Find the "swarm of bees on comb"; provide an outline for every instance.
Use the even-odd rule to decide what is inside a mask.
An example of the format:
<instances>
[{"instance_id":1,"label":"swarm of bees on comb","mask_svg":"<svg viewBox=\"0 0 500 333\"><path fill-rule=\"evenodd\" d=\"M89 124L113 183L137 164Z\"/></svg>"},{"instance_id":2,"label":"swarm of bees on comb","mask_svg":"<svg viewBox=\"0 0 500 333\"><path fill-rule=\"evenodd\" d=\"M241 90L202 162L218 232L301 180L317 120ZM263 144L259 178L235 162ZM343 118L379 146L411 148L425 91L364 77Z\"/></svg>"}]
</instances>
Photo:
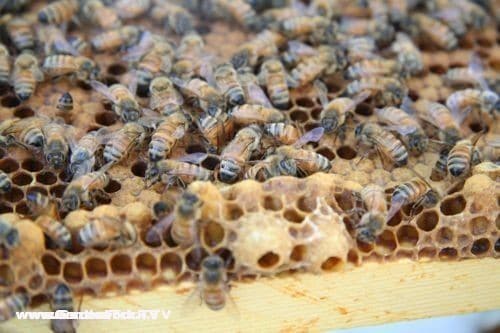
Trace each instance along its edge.
<instances>
[{"instance_id":1,"label":"swarm of bees on comb","mask_svg":"<svg viewBox=\"0 0 500 333\"><path fill-rule=\"evenodd\" d=\"M0 0L1 19L0 70L0 243L1 319L7 320L29 305L48 299L53 309L74 309L72 293L107 294L192 279L200 283L194 294L211 309L220 310L230 303L229 280L293 271L328 272L367 261L476 258L499 255L500 102L498 98L500 57L497 30L500 14L493 1L389 0L361 1L333 0L184 0L88 0L24 1ZM75 321L55 320L50 326L55 333L76 331Z\"/></svg>"}]
</instances>

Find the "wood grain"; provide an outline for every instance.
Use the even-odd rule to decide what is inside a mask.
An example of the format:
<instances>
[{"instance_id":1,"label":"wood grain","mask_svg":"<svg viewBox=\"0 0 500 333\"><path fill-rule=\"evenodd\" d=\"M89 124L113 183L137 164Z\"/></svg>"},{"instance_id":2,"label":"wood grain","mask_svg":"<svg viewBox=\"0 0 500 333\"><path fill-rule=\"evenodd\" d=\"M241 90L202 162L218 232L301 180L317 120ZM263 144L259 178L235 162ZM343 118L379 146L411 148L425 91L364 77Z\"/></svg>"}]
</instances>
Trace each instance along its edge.
<instances>
[{"instance_id":1,"label":"wood grain","mask_svg":"<svg viewBox=\"0 0 500 333\"><path fill-rule=\"evenodd\" d=\"M274 278L263 278L255 282L234 284L231 293L237 307L236 312L227 310L212 312L205 307L189 306L190 302L186 302L193 289L192 283L184 283L176 287L162 287L149 292L106 298L83 298L82 310L102 311L108 309L123 309L127 310L154 309L172 310L169 320L160 319L153 321L80 321L77 332L100 332L104 330L111 332L153 332L161 329L170 332L206 331L211 332L231 331L248 332L289 332L322 331L329 329L371 325L404 320L481 311L500 308L500 290L499 286L500 262L490 258L456 262L422 262L402 261L383 264L369 263L348 271L321 275L297 274ZM0 332L50 332L48 321L25 321L13 320L0 326ZM44 305L37 311L46 311L48 306Z\"/></svg>"}]
</instances>

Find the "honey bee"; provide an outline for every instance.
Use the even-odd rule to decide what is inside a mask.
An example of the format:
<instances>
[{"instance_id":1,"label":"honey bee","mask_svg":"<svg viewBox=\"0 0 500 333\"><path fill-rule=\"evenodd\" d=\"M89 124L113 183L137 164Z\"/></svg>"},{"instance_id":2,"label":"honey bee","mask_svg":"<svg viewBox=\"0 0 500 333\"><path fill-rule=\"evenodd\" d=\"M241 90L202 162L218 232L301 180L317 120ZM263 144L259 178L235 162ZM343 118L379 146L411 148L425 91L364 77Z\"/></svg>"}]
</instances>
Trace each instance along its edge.
<instances>
[{"instance_id":1,"label":"honey bee","mask_svg":"<svg viewBox=\"0 0 500 333\"><path fill-rule=\"evenodd\" d=\"M460 139L461 131L449 109L445 106L439 103L423 100L415 104L419 117L428 123L429 123L438 129L438 139L449 145L453 145Z\"/></svg>"},{"instance_id":2,"label":"honey bee","mask_svg":"<svg viewBox=\"0 0 500 333\"><path fill-rule=\"evenodd\" d=\"M217 87L226 100L229 105L241 105L245 103L245 95L242 87L239 82L237 77L237 73L231 63L222 63L215 68L214 73L214 80Z\"/></svg>"},{"instance_id":3,"label":"honey bee","mask_svg":"<svg viewBox=\"0 0 500 333\"><path fill-rule=\"evenodd\" d=\"M152 18L157 22L163 24L178 35L184 35L194 30L194 19L190 13L184 8L175 4L162 1L157 1L156 5L155 5L151 11Z\"/></svg>"},{"instance_id":4,"label":"honey bee","mask_svg":"<svg viewBox=\"0 0 500 333\"><path fill-rule=\"evenodd\" d=\"M227 144L227 146L222 150L219 174L220 180L226 183L233 183L239 176L245 163L249 160L251 156L260 146L260 142L262 135L261 129L256 125L250 125L237 132L233 140Z\"/></svg>"},{"instance_id":5,"label":"honey bee","mask_svg":"<svg viewBox=\"0 0 500 333\"><path fill-rule=\"evenodd\" d=\"M160 74L165 74L170 72L174 55L174 50L170 42L166 40L161 36L148 33L144 33L145 36L141 38L141 41L127 52L126 60L137 60L134 66L136 70L137 82L140 87L148 87L153 78Z\"/></svg>"},{"instance_id":6,"label":"honey bee","mask_svg":"<svg viewBox=\"0 0 500 333\"><path fill-rule=\"evenodd\" d=\"M106 136L104 140L106 142L103 153L104 163L117 163L124 159L133 148L138 146L145 140L146 134L144 127L136 123L130 122L132 123L127 123L119 130Z\"/></svg>"},{"instance_id":7,"label":"honey bee","mask_svg":"<svg viewBox=\"0 0 500 333\"><path fill-rule=\"evenodd\" d=\"M311 11L317 14L318 15L331 19L338 15L338 13L342 10L340 2L336 0L312 0L310 5Z\"/></svg>"},{"instance_id":8,"label":"honey bee","mask_svg":"<svg viewBox=\"0 0 500 333\"><path fill-rule=\"evenodd\" d=\"M349 37L344 40L342 40L341 44L346 50L349 63L355 63L363 60L370 59L375 59L379 57L376 53L377 48L375 42L374 38L367 36L360 36L358 37Z\"/></svg>"},{"instance_id":9,"label":"honey bee","mask_svg":"<svg viewBox=\"0 0 500 333\"><path fill-rule=\"evenodd\" d=\"M297 176L297 164L294 159L288 158L283 158L283 156L272 154L274 155L270 155L263 160L258 162L247 170L244 175L244 179L252 179L260 181L264 181L273 177L282 176Z\"/></svg>"},{"instance_id":10,"label":"honey bee","mask_svg":"<svg viewBox=\"0 0 500 333\"><path fill-rule=\"evenodd\" d=\"M389 221L403 205L412 204L412 211L409 215L413 215L413 211L420 206L424 208L429 208L435 205L439 200L439 195L423 178L419 177L397 185L392 194L390 209L387 215L387 221Z\"/></svg>"},{"instance_id":11,"label":"honey bee","mask_svg":"<svg viewBox=\"0 0 500 333\"><path fill-rule=\"evenodd\" d=\"M41 228L44 233L58 248L65 249L71 249L72 243L71 234L69 230L65 225L54 218L47 215L40 215L34 222Z\"/></svg>"},{"instance_id":12,"label":"honey bee","mask_svg":"<svg viewBox=\"0 0 500 333\"><path fill-rule=\"evenodd\" d=\"M71 181L66 188L63 194L61 203L64 210L71 211L78 209L81 204L91 208L95 206L94 197L95 192L101 191L109 184L109 178L106 172L107 167L103 167L100 170L82 175L78 178Z\"/></svg>"},{"instance_id":13,"label":"honey bee","mask_svg":"<svg viewBox=\"0 0 500 333\"><path fill-rule=\"evenodd\" d=\"M174 184L178 184L183 187L197 180L207 181L213 178L213 172L200 166L191 163L197 163L205 158L207 154L200 154L195 153L176 159L164 159L149 165L146 171L145 177L146 187L151 187L155 182L161 181L166 184L168 188Z\"/></svg>"},{"instance_id":14,"label":"honey bee","mask_svg":"<svg viewBox=\"0 0 500 333\"><path fill-rule=\"evenodd\" d=\"M25 50L33 50L35 46L35 37L32 28L31 22L23 18L15 18L7 22L6 27L9 36L16 49L21 52Z\"/></svg>"},{"instance_id":15,"label":"honey bee","mask_svg":"<svg viewBox=\"0 0 500 333\"><path fill-rule=\"evenodd\" d=\"M407 112L408 106L405 106L405 102L403 102L402 108L393 107L391 106L380 109L376 109L376 114L379 121L389 126L388 129L393 130L399 133L401 138L411 152L417 155L423 154L427 148L429 141L424 131L417 120ZM408 100L407 96L404 100Z\"/></svg>"},{"instance_id":16,"label":"honey bee","mask_svg":"<svg viewBox=\"0 0 500 333\"><path fill-rule=\"evenodd\" d=\"M70 288L67 284L63 283L58 283L55 287L52 293L51 302L51 310L54 312L61 310L72 312L74 311L73 300L73 294ZM76 319L51 319L51 328L53 332L58 333L76 333Z\"/></svg>"},{"instance_id":17,"label":"honey bee","mask_svg":"<svg viewBox=\"0 0 500 333\"><path fill-rule=\"evenodd\" d=\"M80 36L68 36L67 40L72 49L75 50L78 55L83 55L88 56L90 53L90 46L88 42Z\"/></svg>"},{"instance_id":18,"label":"honey bee","mask_svg":"<svg viewBox=\"0 0 500 333\"><path fill-rule=\"evenodd\" d=\"M467 1L461 0L457 2L457 4L462 12L462 16L467 25L475 29L482 29L488 24L489 20L489 16L485 9L478 4L472 1Z\"/></svg>"},{"instance_id":19,"label":"honey bee","mask_svg":"<svg viewBox=\"0 0 500 333\"><path fill-rule=\"evenodd\" d=\"M97 52L112 52L118 49L128 48L140 41L141 30L135 26L122 26L124 27L117 28L110 30L104 32L92 38L91 43L92 48Z\"/></svg>"},{"instance_id":20,"label":"honey bee","mask_svg":"<svg viewBox=\"0 0 500 333\"><path fill-rule=\"evenodd\" d=\"M96 25L100 28L106 30L110 29L117 28L122 24L115 9L105 6L102 1L98 0L88 0L83 2L81 6L81 10L82 16L92 24Z\"/></svg>"},{"instance_id":21,"label":"honey bee","mask_svg":"<svg viewBox=\"0 0 500 333\"><path fill-rule=\"evenodd\" d=\"M296 2L293 7L285 7L268 9L260 14L261 20L261 27L275 28L276 22L280 22L296 17L303 16L303 10L301 13L300 2Z\"/></svg>"},{"instance_id":22,"label":"honey bee","mask_svg":"<svg viewBox=\"0 0 500 333\"><path fill-rule=\"evenodd\" d=\"M490 90L468 89L456 91L449 96L446 101L447 107L459 118L466 116L467 113L471 111L475 111L479 112L479 115L484 114L493 114L495 110L498 106L499 98L497 94Z\"/></svg>"},{"instance_id":23,"label":"honey bee","mask_svg":"<svg viewBox=\"0 0 500 333\"><path fill-rule=\"evenodd\" d=\"M104 84L98 81L93 80L89 82L93 89L94 89L108 99L113 103L112 108L115 113L125 122L130 122L138 120L142 113L142 109L135 98L135 93L130 90L125 86L121 84L113 84L112 86L108 87Z\"/></svg>"},{"instance_id":24,"label":"honey bee","mask_svg":"<svg viewBox=\"0 0 500 333\"><path fill-rule=\"evenodd\" d=\"M170 79L166 76L161 76L155 78L151 81L149 89L150 93L150 98L149 107L153 110L159 112L163 115L168 115L173 113L180 112L182 108L183 100L182 96L175 88L173 84Z\"/></svg>"},{"instance_id":25,"label":"honey bee","mask_svg":"<svg viewBox=\"0 0 500 333\"><path fill-rule=\"evenodd\" d=\"M334 133L339 132L343 138L345 130L347 117L352 115L352 112L356 106L365 100L371 95L367 92L362 92L354 97L353 99L345 97L339 97L329 101L327 95L328 91L326 85L320 81L315 81L315 86L318 96L323 107L323 109L320 115L320 123L326 133Z\"/></svg>"},{"instance_id":26,"label":"honey bee","mask_svg":"<svg viewBox=\"0 0 500 333\"><path fill-rule=\"evenodd\" d=\"M263 127L266 134L278 140L281 144L290 145L296 142L301 136L301 132L298 127L290 123L280 122L275 123L269 123L264 125Z\"/></svg>"},{"instance_id":27,"label":"honey bee","mask_svg":"<svg viewBox=\"0 0 500 333\"><path fill-rule=\"evenodd\" d=\"M336 22L322 16L300 16L287 19L280 23L280 32L290 39L306 39L313 44L332 44L337 42L338 27Z\"/></svg>"},{"instance_id":28,"label":"honey bee","mask_svg":"<svg viewBox=\"0 0 500 333\"><path fill-rule=\"evenodd\" d=\"M273 106L260 86L258 78L250 67L242 67L237 70L238 79L245 94L245 99L248 104L255 104L264 106L269 107Z\"/></svg>"},{"instance_id":29,"label":"honey bee","mask_svg":"<svg viewBox=\"0 0 500 333\"><path fill-rule=\"evenodd\" d=\"M450 174L454 177L459 177L468 174L470 171L472 166L478 165L481 161L479 150L475 148L475 144L481 135L478 135L474 142L470 139L464 139L457 142L455 144L451 149L448 156L447 163L447 169Z\"/></svg>"},{"instance_id":30,"label":"honey bee","mask_svg":"<svg viewBox=\"0 0 500 333\"><path fill-rule=\"evenodd\" d=\"M280 54L280 59L282 63L285 67L290 69L295 67L302 61L310 57L318 55L317 49L309 45L296 40L291 40L287 42L288 49Z\"/></svg>"},{"instance_id":31,"label":"honey bee","mask_svg":"<svg viewBox=\"0 0 500 333\"><path fill-rule=\"evenodd\" d=\"M49 25L40 27L37 31L38 39L43 42L45 55L60 54L64 54L77 55L78 53L67 40L63 31L55 26Z\"/></svg>"},{"instance_id":32,"label":"honey bee","mask_svg":"<svg viewBox=\"0 0 500 333\"><path fill-rule=\"evenodd\" d=\"M30 301L29 295L24 292L18 292L20 293L15 293L5 297L0 302L0 321L6 321L16 316L16 312L24 312Z\"/></svg>"},{"instance_id":33,"label":"honey bee","mask_svg":"<svg viewBox=\"0 0 500 333\"><path fill-rule=\"evenodd\" d=\"M442 149L439 154L439 156L435 163L435 164L431 172L431 179L441 180L445 178L448 172L447 165L448 157L449 153L449 149Z\"/></svg>"},{"instance_id":34,"label":"honey bee","mask_svg":"<svg viewBox=\"0 0 500 333\"><path fill-rule=\"evenodd\" d=\"M285 145L281 146L276 149L276 154L286 160L290 159L294 161L298 172L304 175L309 175L316 172L327 172L331 167L330 161L322 155L312 151L301 148L305 143L312 141L319 141L325 131L321 126L306 133L296 142L292 145Z\"/></svg>"},{"instance_id":35,"label":"honey bee","mask_svg":"<svg viewBox=\"0 0 500 333\"><path fill-rule=\"evenodd\" d=\"M30 53L22 53L15 59L13 72L12 75L12 81L16 95L21 101L25 101L29 99L35 91L38 82L43 81L44 77L43 72L40 70L37 58Z\"/></svg>"},{"instance_id":36,"label":"honey bee","mask_svg":"<svg viewBox=\"0 0 500 333\"><path fill-rule=\"evenodd\" d=\"M197 221L201 218L201 207L203 203L197 195L186 191L182 195L175 208L174 215L175 213L175 218L172 224L172 227L170 232L173 240L178 244L184 247L188 247L196 242L197 233L196 226Z\"/></svg>"},{"instance_id":37,"label":"honey bee","mask_svg":"<svg viewBox=\"0 0 500 333\"><path fill-rule=\"evenodd\" d=\"M19 232L17 228L12 224L12 222L0 217L0 244L8 250L12 249L19 246L20 241Z\"/></svg>"},{"instance_id":38,"label":"honey bee","mask_svg":"<svg viewBox=\"0 0 500 333\"><path fill-rule=\"evenodd\" d=\"M344 52L337 48L325 45L321 45L316 50L316 54L306 58L298 63L298 64L291 72L291 77L298 86L303 86L312 82L322 75L331 75L343 69L347 63Z\"/></svg>"},{"instance_id":39,"label":"honey bee","mask_svg":"<svg viewBox=\"0 0 500 333\"><path fill-rule=\"evenodd\" d=\"M91 219L79 230L77 238L79 243L84 247L104 246L108 245L114 248L119 248L128 247L134 244L137 240L137 232L134 225L127 220L123 221L120 217L108 216L104 216L100 217L96 217Z\"/></svg>"},{"instance_id":40,"label":"honey bee","mask_svg":"<svg viewBox=\"0 0 500 333\"><path fill-rule=\"evenodd\" d=\"M373 19L385 22L388 22L389 20L390 13L388 4L386 0L373 0L367 2L368 8L371 12L371 16Z\"/></svg>"},{"instance_id":41,"label":"honey bee","mask_svg":"<svg viewBox=\"0 0 500 333\"><path fill-rule=\"evenodd\" d=\"M429 16L424 14L418 13L414 13L409 17L412 21L417 27L417 31L428 38L433 43L437 46L446 50L452 50L456 48L458 44L458 41L456 37L449 27L440 21Z\"/></svg>"},{"instance_id":42,"label":"honey bee","mask_svg":"<svg viewBox=\"0 0 500 333\"><path fill-rule=\"evenodd\" d=\"M10 178L4 171L0 170L0 194L4 194L10 192L10 191L12 188L12 182Z\"/></svg>"},{"instance_id":43,"label":"honey bee","mask_svg":"<svg viewBox=\"0 0 500 333\"><path fill-rule=\"evenodd\" d=\"M378 59L371 59L363 60L352 65L348 67L345 74L345 78L350 80L364 78L382 76L393 76L400 73L402 69L397 61L390 59L385 59L382 58Z\"/></svg>"},{"instance_id":44,"label":"honey bee","mask_svg":"<svg viewBox=\"0 0 500 333\"><path fill-rule=\"evenodd\" d=\"M464 86L476 86L480 81L477 75L468 67L457 67L448 69L446 73L443 76L444 81L450 86L455 86L459 87ZM493 71L488 71L483 74L483 78L487 84L491 82L495 83L495 82L499 80L495 77L497 72Z\"/></svg>"},{"instance_id":45,"label":"honey bee","mask_svg":"<svg viewBox=\"0 0 500 333\"><path fill-rule=\"evenodd\" d=\"M391 77L364 77L363 78L350 82L346 88L347 95L354 96L364 91L369 91L374 99L376 105L398 105L402 103L403 99L408 93L408 88L398 79Z\"/></svg>"},{"instance_id":46,"label":"honey bee","mask_svg":"<svg viewBox=\"0 0 500 333\"><path fill-rule=\"evenodd\" d=\"M288 87L291 86L297 85L287 74L283 65L279 59L275 58L272 58L267 60L262 64L259 78L261 85L266 87L269 96L273 105L280 109L286 109L289 107L290 95Z\"/></svg>"},{"instance_id":47,"label":"honey bee","mask_svg":"<svg viewBox=\"0 0 500 333\"><path fill-rule=\"evenodd\" d=\"M202 79L195 78L185 82L176 78L172 78L172 80L179 88L181 92L185 97L194 102L195 106L199 107L213 117L217 117L221 113L224 108L224 102L223 98L215 88Z\"/></svg>"},{"instance_id":48,"label":"honey bee","mask_svg":"<svg viewBox=\"0 0 500 333\"><path fill-rule=\"evenodd\" d=\"M23 144L37 148L42 148L44 143L44 135L42 129L50 120L50 118L33 116L21 119L17 118L13 118L3 121L0 127L2 136L6 137L8 142L13 141L17 141Z\"/></svg>"},{"instance_id":49,"label":"honey bee","mask_svg":"<svg viewBox=\"0 0 500 333\"><path fill-rule=\"evenodd\" d=\"M198 295L199 299L204 301L208 308L214 311L218 311L224 308L229 301L230 307L235 307L234 303L229 295L229 288L226 270L225 269L224 261L218 255L211 255L204 258L201 264L201 273L199 285L196 290L194 295Z\"/></svg>"},{"instance_id":50,"label":"honey bee","mask_svg":"<svg viewBox=\"0 0 500 333\"><path fill-rule=\"evenodd\" d=\"M10 61L10 55L8 50L5 45L4 45L0 43L0 83L1 85L5 85L9 83L10 73L11 68Z\"/></svg>"},{"instance_id":51,"label":"honey bee","mask_svg":"<svg viewBox=\"0 0 500 333\"><path fill-rule=\"evenodd\" d=\"M377 185L373 184L369 184L363 188L360 194L366 208L366 214L365 212L355 227L356 237L359 241L366 243L373 243L381 233L386 222L387 216L387 212L386 199L384 189Z\"/></svg>"},{"instance_id":52,"label":"honey bee","mask_svg":"<svg viewBox=\"0 0 500 333\"><path fill-rule=\"evenodd\" d=\"M169 155L179 139L183 137L189 126L189 122L183 112L175 112L163 118L152 135L148 152L150 161L155 162L165 158Z\"/></svg>"},{"instance_id":53,"label":"honey bee","mask_svg":"<svg viewBox=\"0 0 500 333\"><path fill-rule=\"evenodd\" d=\"M203 39L199 34L193 31L183 36L180 42L178 47L175 52L175 58L178 60L183 60L187 59L189 60L193 60L201 56L202 53L205 46Z\"/></svg>"},{"instance_id":54,"label":"honey bee","mask_svg":"<svg viewBox=\"0 0 500 333\"><path fill-rule=\"evenodd\" d=\"M392 167L400 167L406 165L408 161L408 153L404 145L393 135L390 132L383 129L375 123L362 123L357 126L355 130L355 137L360 143L372 149L375 149L380 157L385 168L392 169Z\"/></svg>"},{"instance_id":55,"label":"honey bee","mask_svg":"<svg viewBox=\"0 0 500 333\"><path fill-rule=\"evenodd\" d=\"M197 237L196 222L201 218L201 207L203 203L197 195L186 190L182 195L180 199L176 204L173 212L167 215L162 218L148 230L145 238L148 243L157 243L161 240L159 237L165 233L170 225L172 225L170 233L174 241L178 244L184 247L188 247L197 241Z\"/></svg>"},{"instance_id":56,"label":"honey bee","mask_svg":"<svg viewBox=\"0 0 500 333\"><path fill-rule=\"evenodd\" d=\"M282 9L286 7L286 6L290 4L290 0L249 0L247 1L257 12L261 12L267 10L271 10L275 8L279 8Z\"/></svg>"},{"instance_id":57,"label":"honey bee","mask_svg":"<svg viewBox=\"0 0 500 333\"><path fill-rule=\"evenodd\" d=\"M423 71L423 62L422 55L420 51L412 41L409 36L403 33L397 32L395 40L391 46L392 52L396 54L398 62L404 70L406 72L410 75L415 75Z\"/></svg>"},{"instance_id":58,"label":"honey bee","mask_svg":"<svg viewBox=\"0 0 500 333\"><path fill-rule=\"evenodd\" d=\"M245 104L240 106L236 106L230 111L230 115L233 119L235 123L244 126L254 124L258 124L262 125L268 123L282 122L285 121L285 117L284 113L278 110L271 107L267 107L259 105L253 105Z\"/></svg>"},{"instance_id":59,"label":"honey bee","mask_svg":"<svg viewBox=\"0 0 500 333\"><path fill-rule=\"evenodd\" d=\"M57 122L51 122L45 125L42 129L45 140L43 149L45 158L50 167L54 169L58 170L64 167L69 151L69 144L68 139L69 135L71 135L69 126Z\"/></svg>"},{"instance_id":60,"label":"honey bee","mask_svg":"<svg viewBox=\"0 0 500 333\"><path fill-rule=\"evenodd\" d=\"M50 55L45 58L41 69L50 77L54 77L69 76L77 81L88 82L95 79L98 75L99 71L98 65L92 60L84 56L62 55Z\"/></svg>"},{"instance_id":61,"label":"honey bee","mask_svg":"<svg viewBox=\"0 0 500 333\"><path fill-rule=\"evenodd\" d=\"M467 32L467 26L465 21L462 15L462 11L457 7L452 6L448 1L443 1L446 3L445 6L440 6L432 12L432 17L441 21L447 25L455 35L459 38L463 37ZM437 0L435 3L439 3Z\"/></svg>"},{"instance_id":62,"label":"honey bee","mask_svg":"<svg viewBox=\"0 0 500 333\"><path fill-rule=\"evenodd\" d=\"M65 112L69 112L73 110L73 100L72 95L68 92L64 92L58 100L56 107L59 110Z\"/></svg>"},{"instance_id":63,"label":"honey bee","mask_svg":"<svg viewBox=\"0 0 500 333\"><path fill-rule=\"evenodd\" d=\"M38 21L45 24L59 24L71 21L78 10L78 0L58 0L43 7L38 13Z\"/></svg>"},{"instance_id":64,"label":"honey bee","mask_svg":"<svg viewBox=\"0 0 500 333\"><path fill-rule=\"evenodd\" d=\"M198 128L207 142L213 147L218 147L210 150L217 151L226 141L233 131L234 122L232 120L226 113L221 113L217 118L205 113L198 119L196 121Z\"/></svg>"},{"instance_id":65,"label":"honey bee","mask_svg":"<svg viewBox=\"0 0 500 333\"><path fill-rule=\"evenodd\" d=\"M258 31L261 27L261 23L258 16L252 7L244 0L208 0L202 2L202 4L205 15L220 17L232 20L246 28L251 30Z\"/></svg>"},{"instance_id":66,"label":"honey bee","mask_svg":"<svg viewBox=\"0 0 500 333\"><path fill-rule=\"evenodd\" d=\"M256 66L260 59L278 55L278 48L282 46L286 42L286 38L282 35L276 32L269 30L264 30L258 34L251 40L240 46L235 54L231 57L231 62L236 69L248 66L252 67Z\"/></svg>"},{"instance_id":67,"label":"honey bee","mask_svg":"<svg viewBox=\"0 0 500 333\"><path fill-rule=\"evenodd\" d=\"M47 215L55 217L57 216L56 206L54 202L47 196L39 192L28 192L26 196L27 201L27 205L30 211L33 215L37 217L43 215Z\"/></svg>"},{"instance_id":68,"label":"honey bee","mask_svg":"<svg viewBox=\"0 0 500 333\"><path fill-rule=\"evenodd\" d=\"M70 140L71 153L69 165L69 169L73 174L75 179L84 174L91 172L96 162L96 154L101 148L103 142L103 138L108 135L108 131L105 127L98 130L90 132L81 137L77 144Z\"/></svg>"},{"instance_id":69,"label":"honey bee","mask_svg":"<svg viewBox=\"0 0 500 333\"><path fill-rule=\"evenodd\" d=\"M116 0L113 5L120 18L125 19L131 19L136 18L148 12L151 6L151 0L137 0L133 1L127 0Z\"/></svg>"},{"instance_id":70,"label":"honey bee","mask_svg":"<svg viewBox=\"0 0 500 333\"><path fill-rule=\"evenodd\" d=\"M386 45L392 41L394 37L395 33L394 27L386 21L382 20L359 18L342 18L340 22L339 28L340 32L349 35L353 37L365 36L369 36L373 38L378 45Z\"/></svg>"}]
</instances>

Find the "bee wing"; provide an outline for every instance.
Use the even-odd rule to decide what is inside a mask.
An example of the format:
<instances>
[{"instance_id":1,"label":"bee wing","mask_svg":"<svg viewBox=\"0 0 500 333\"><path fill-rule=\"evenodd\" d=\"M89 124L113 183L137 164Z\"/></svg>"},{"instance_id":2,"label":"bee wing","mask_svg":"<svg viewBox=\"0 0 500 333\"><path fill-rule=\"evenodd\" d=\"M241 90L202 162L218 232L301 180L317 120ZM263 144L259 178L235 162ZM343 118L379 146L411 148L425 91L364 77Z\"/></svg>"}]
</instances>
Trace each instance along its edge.
<instances>
[{"instance_id":1,"label":"bee wing","mask_svg":"<svg viewBox=\"0 0 500 333\"><path fill-rule=\"evenodd\" d=\"M370 92L365 90L361 92L352 98L353 102L353 107L354 107L363 102L371 96L371 94Z\"/></svg>"},{"instance_id":2,"label":"bee wing","mask_svg":"<svg viewBox=\"0 0 500 333\"><path fill-rule=\"evenodd\" d=\"M399 126L384 126L384 128L390 131L394 131L402 135L407 135L416 131L418 127L414 126L405 126L401 125Z\"/></svg>"},{"instance_id":3,"label":"bee wing","mask_svg":"<svg viewBox=\"0 0 500 333\"><path fill-rule=\"evenodd\" d=\"M202 304L203 300L201 294L201 288L198 284L193 291L187 298L182 305L181 309L180 313L181 312L183 317L188 317L192 314L194 310L198 309Z\"/></svg>"},{"instance_id":4,"label":"bee wing","mask_svg":"<svg viewBox=\"0 0 500 333\"><path fill-rule=\"evenodd\" d=\"M208 61L212 58L208 56L201 59L200 67L199 72L200 70L200 75L207 80L208 84L215 87L217 86L216 81L214 75L213 68L210 61Z\"/></svg>"},{"instance_id":5,"label":"bee wing","mask_svg":"<svg viewBox=\"0 0 500 333\"><path fill-rule=\"evenodd\" d=\"M161 240L163 235L173 222L175 219L175 215L174 213L170 213L161 219L148 230L145 237L146 242L151 243L156 243L160 240Z\"/></svg>"},{"instance_id":6,"label":"bee wing","mask_svg":"<svg viewBox=\"0 0 500 333\"><path fill-rule=\"evenodd\" d=\"M292 53L303 56L313 56L318 54L316 53L318 53L316 49L306 44L296 40L293 40L288 42L288 48Z\"/></svg>"},{"instance_id":7,"label":"bee wing","mask_svg":"<svg viewBox=\"0 0 500 333\"><path fill-rule=\"evenodd\" d=\"M128 84L128 88L132 95L135 97L137 92L138 84L138 76L136 72L134 72L133 74L132 72L131 78Z\"/></svg>"},{"instance_id":8,"label":"bee wing","mask_svg":"<svg viewBox=\"0 0 500 333\"><path fill-rule=\"evenodd\" d=\"M402 101L400 108L408 114L414 116L416 113L416 111L413 105L413 103L411 99L407 96L405 96Z\"/></svg>"},{"instance_id":9,"label":"bee wing","mask_svg":"<svg viewBox=\"0 0 500 333\"><path fill-rule=\"evenodd\" d=\"M323 107L327 105L329 102L327 95L328 91L326 85L322 81L318 80L314 81L314 87L316 91L321 104L322 104Z\"/></svg>"},{"instance_id":10,"label":"bee wing","mask_svg":"<svg viewBox=\"0 0 500 333\"><path fill-rule=\"evenodd\" d=\"M161 57L162 64L161 69L164 73L170 73L170 72L172 68L172 63L171 58L167 55L165 55Z\"/></svg>"},{"instance_id":11,"label":"bee wing","mask_svg":"<svg viewBox=\"0 0 500 333\"><path fill-rule=\"evenodd\" d=\"M479 84L482 90L490 90L489 86L484 78L484 68L482 64L481 60L479 56L475 51L471 55L469 64L468 69L475 79Z\"/></svg>"},{"instance_id":12,"label":"bee wing","mask_svg":"<svg viewBox=\"0 0 500 333\"><path fill-rule=\"evenodd\" d=\"M249 102L256 102L253 104L256 104L271 108L273 107L270 101L267 96L264 92L261 87L254 83L250 83L247 88L249 97L248 95Z\"/></svg>"},{"instance_id":13,"label":"bee wing","mask_svg":"<svg viewBox=\"0 0 500 333\"><path fill-rule=\"evenodd\" d=\"M123 60L128 61L137 61L146 53L152 49L154 45L154 41L152 35L149 31L145 31L142 35L141 39L138 44L128 49L126 53L122 58Z\"/></svg>"},{"instance_id":14,"label":"bee wing","mask_svg":"<svg viewBox=\"0 0 500 333\"><path fill-rule=\"evenodd\" d=\"M112 101L113 103L117 103L117 101L115 97L110 93L109 89L106 85L101 82L95 80L91 80L90 83L91 87L96 91L104 96L108 99Z\"/></svg>"},{"instance_id":15,"label":"bee wing","mask_svg":"<svg viewBox=\"0 0 500 333\"><path fill-rule=\"evenodd\" d=\"M324 128L322 127L317 127L302 135L294 144L295 147L300 147L309 142L318 142L322 137L324 133Z\"/></svg>"},{"instance_id":16,"label":"bee wing","mask_svg":"<svg viewBox=\"0 0 500 333\"><path fill-rule=\"evenodd\" d=\"M177 160L183 162L193 163L196 164L201 162L208 156L207 153L203 153L199 152L198 153L194 153L182 156L176 159Z\"/></svg>"}]
</instances>

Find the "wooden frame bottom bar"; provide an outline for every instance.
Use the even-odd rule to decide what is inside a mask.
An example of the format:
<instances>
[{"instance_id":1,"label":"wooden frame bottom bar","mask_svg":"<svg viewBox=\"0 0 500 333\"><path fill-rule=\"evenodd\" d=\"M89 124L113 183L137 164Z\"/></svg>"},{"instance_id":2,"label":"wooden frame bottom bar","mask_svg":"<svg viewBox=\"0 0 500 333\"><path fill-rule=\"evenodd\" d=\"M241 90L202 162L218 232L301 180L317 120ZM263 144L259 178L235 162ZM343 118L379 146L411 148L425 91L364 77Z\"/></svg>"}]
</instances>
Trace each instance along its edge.
<instances>
[{"instance_id":1,"label":"wooden frame bottom bar","mask_svg":"<svg viewBox=\"0 0 500 333\"><path fill-rule=\"evenodd\" d=\"M482 311L500 308L500 260L486 258L455 262L414 262L406 260L382 264L369 263L347 271L319 275L296 274L271 278L263 278L250 283L234 283L231 292L237 307L237 312L225 310L213 312L202 306L190 306L186 301L193 289L192 283L183 283L175 287L163 287L147 292L115 297L101 298L84 297L81 310L103 311L109 309L132 310L150 309L171 310L170 318L144 321L92 320L79 321L78 332L146 332L197 332L201 331L226 332L295 332L324 331L330 329L372 325L397 321ZM13 320L0 325L0 332L50 332L48 320ZM34 311L47 311L48 307L44 305Z\"/></svg>"}]
</instances>

